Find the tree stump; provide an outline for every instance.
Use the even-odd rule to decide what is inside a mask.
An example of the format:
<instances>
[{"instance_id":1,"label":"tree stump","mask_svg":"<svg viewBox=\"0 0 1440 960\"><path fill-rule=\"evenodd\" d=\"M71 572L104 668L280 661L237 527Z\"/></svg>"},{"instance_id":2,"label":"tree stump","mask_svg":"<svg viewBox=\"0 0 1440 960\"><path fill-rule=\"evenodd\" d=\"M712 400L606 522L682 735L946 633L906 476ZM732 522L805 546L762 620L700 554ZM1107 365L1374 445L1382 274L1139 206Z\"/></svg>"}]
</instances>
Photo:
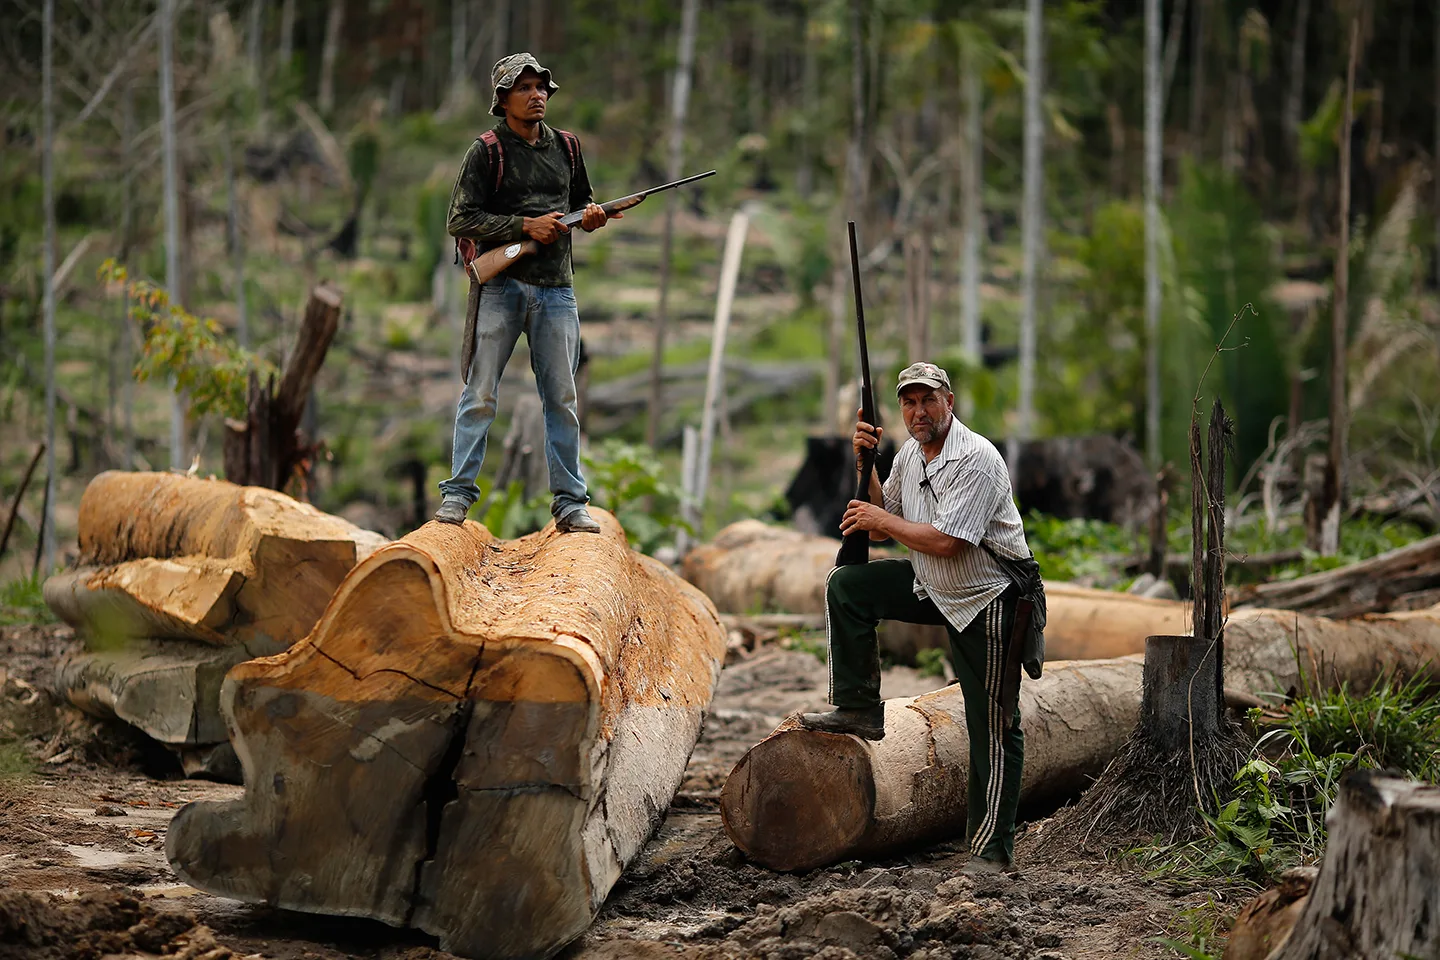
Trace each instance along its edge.
<instances>
[{"instance_id":1,"label":"tree stump","mask_svg":"<svg viewBox=\"0 0 1440 960\"><path fill-rule=\"evenodd\" d=\"M473 522L460 526L432 523L377 551L346 578L311 636L284 654L239 665L225 678L221 707L245 773L246 795L237 801L193 803L179 810L167 837L167 856L185 882L218 895L307 912L365 916L438 934L443 949L475 958L549 957L586 928L619 875L655 829L677 790L718 677L727 638L711 603L658 562L630 550L613 516L594 509L603 533L560 535L554 528L504 543Z\"/></svg>"},{"instance_id":2,"label":"tree stump","mask_svg":"<svg viewBox=\"0 0 1440 960\"><path fill-rule=\"evenodd\" d=\"M1327 818L1328 838L1325 860L1290 935L1269 955L1274 960L1391 960L1398 957L1434 958L1440 955L1440 807L1440 786L1398 779L1368 770L1349 773Z\"/></svg>"},{"instance_id":3,"label":"tree stump","mask_svg":"<svg viewBox=\"0 0 1440 960\"><path fill-rule=\"evenodd\" d=\"M1187 636L1152 636L1147 638L1144 659L1140 728L1156 748L1168 752L1186 749L1191 743L1218 735L1224 708L1222 688L1218 681L1218 664L1215 644L1202 638Z\"/></svg>"},{"instance_id":4,"label":"tree stump","mask_svg":"<svg viewBox=\"0 0 1440 960\"><path fill-rule=\"evenodd\" d=\"M282 490L288 485L302 461L309 457L314 440L300 435L301 421L311 389L338 328L343 300L338 288L323 282L311 290L297 339L277 388L273 377L262 386L252 370L247 391L247 412L245 421L227 419L223 450L226 477L233 483Z\"/></svg>"}]
</instances>

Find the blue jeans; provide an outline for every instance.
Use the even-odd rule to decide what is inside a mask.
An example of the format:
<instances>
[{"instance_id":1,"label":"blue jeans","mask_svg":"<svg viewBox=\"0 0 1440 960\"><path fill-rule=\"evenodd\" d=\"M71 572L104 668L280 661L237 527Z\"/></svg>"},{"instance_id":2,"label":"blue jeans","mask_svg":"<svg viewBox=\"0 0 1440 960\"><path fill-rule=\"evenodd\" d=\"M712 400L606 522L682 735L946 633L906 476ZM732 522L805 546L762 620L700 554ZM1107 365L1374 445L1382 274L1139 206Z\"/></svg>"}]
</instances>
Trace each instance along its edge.
<instances>
[{"instance_id":1,"label":"blue jeans","mask_svg":"<svg viewBox=\"0 0 1440 960\"><path fill-rule=\"evenodd\" d=\"M454 424L452 477L439 485L444 498L460 499L470 506L480 497L476 481L485 456L488 434L497 413L499 381L522 331L526 334L544 415L547 461L552 495L551 516L561 518L588 502L586 484L579 465L579 427L575 378L579 357L579 317L573 287L533 285L502 276L483 284L477 317L475 347L469 379L460 396Z\"/></svg>"}]
</instances>

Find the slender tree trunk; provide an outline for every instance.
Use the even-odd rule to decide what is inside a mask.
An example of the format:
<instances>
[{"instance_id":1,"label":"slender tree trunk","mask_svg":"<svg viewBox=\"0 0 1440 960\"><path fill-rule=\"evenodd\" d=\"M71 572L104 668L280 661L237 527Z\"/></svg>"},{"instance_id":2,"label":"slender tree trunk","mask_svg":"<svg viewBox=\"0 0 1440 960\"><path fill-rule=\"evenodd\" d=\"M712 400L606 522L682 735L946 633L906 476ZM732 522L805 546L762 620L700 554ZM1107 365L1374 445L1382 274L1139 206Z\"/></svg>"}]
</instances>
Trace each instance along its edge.
<instances>
[{"instance_id":1,"label":"slender tree trunk","mask_svg":"<svg viewBox=\"0 0 1440 960\"><path fill-rule=\"evenodd\" d=\"M665 206L659 274L659 299L654 324L646 439L652 447L657 444L663 407L663 359L668 310L675 208L675 198L668 193L664 199ZM679 180L683 157L683 144L698 21L698 0L683 0L677 64L673 80L666 181Z\"/></svg>"},{"instance_id":2,"label":"slender tree trunk","mask_svg":"<svg viewBox=\"0 0 1440 960\"><path fill-rule=\"evenodd\" d=\"M293 47L296 12L296 0L283 0L281 8L281 19L279 48L277 64L280 70L285 71L291 67L293 58Z\"/></svg>"},{"instance_id":3,"label":"slender tree trunk","mask_svg":"<svg viewBox=\"0 0 1440 960\"><path fill-rule=\"evenodd\" d=\"M858 219L864 204L863 170L865 121L866 117L864 43L862 28L862 0L849 0L851 43L851 135L846 154L844 193L846 200L844 207L846 219ZM832 272L831 318L824 383L825 410L834 412L837 408L845 342L844 332L848 319L844 291L848 282L843 245L837 245L838 249Z\"/></svg>"},{"instance_id":4,"label":"slender tree trunk","mask_svg":"<svg viewBox=\"0 0 1440 960\"><path fill-rule=\"evenodd\" d=\"M122 314L119 329L119 356L124 377L122 383L123 452L121 465L124 470L134 470L135 439L133 422L135 385L132 367L134 325L130 318L130 297L128 286L122 296ZM120 263L128 266L133 242L134 203L133 189L134 173L134 83L127 80L123 102L122 195Z\"/></svg>"},{"instance_id":5,"label":"slender tree trunk","mask_svg":"<svg viewBox=\"0 0 1440 960\"><path fill-rule=\"evenodd\" d=\"M1348 275L1351 157L1351 137L1353 118L1353 97L1358 54L1358 19L1353 19L1351 25L1344 114L1341 129L1339 239L1336 257L1332 321L1332 353L1329 414L1330 432L1324 491L1324 509L1321 519L1319 550L1322 556L1335 556L1339 549L1341 511L1344 495L1347 424L1346 382L1348 323Z\"/></svg>"},{"instance_id":6,"label":"slender tree trunk","mask_svg":"<svg viewBox=\"0 0 1440 960\"><path fill-rule=\"evenodd\" d=\"M979 285L980 281L980 254L983 226L983 93L975 51L969 51L962 66L963 99L965 104L963 162L961 167L964 234L961 267L961 291L962 351L973 369L979 369L981 362ZM974 410L974 396L970 384L971 378L966 376L960 400L962 419L972 417Z\"/></svg>"},{"instance_id":7,"label":"slender tree trunk","mask_svg":"<svg viewBox=\"0 0 1440 960\"><path fill-rule=\"evenodd\" d=\"M1182 33L1186 10L1186 0L1177 0L1172 12L1164 48L1163 89L1161 96L1161 121L1168 110L1169 97L1177 67Z\"/></svg>"},{"instance_id":8,"label":"slender tree trunk","mask_svg":"<svg viewBox=\"0 0 1440 960\"><path fill-rule=\"evenodd\" d=\"M56 540L54 519L56 380L56 311L54 281L56 252L55 247L54 151L53 64L54 0L45 0L43 15L42 83L44 246L43 254L44 268L43 311L45 383L45 442L46 482L41 522L40 569L47 577L54 568L56 556Z\"/></svg>"},{"instance_id":9,"label":"slender tree trunk","mask_svg":"<svg viewBox=\"0 0 1440 960\"><path fill-rule=\"evenodd\" d=\"M511 0L495 0L491 6L491 27L489 31L490 45L489 59L491 66L508 53L511 18ZM487 93L494 92L487 89Z\"/></svg>"},{"instance_id":10,"label":"slender tree trunk","mask_svg":"<svg viewBox=\"0 0 1440 960\"><path fill-rule=\"evenodd\" d=\"M452 96L459 102L465 96L468 83L467 29L466 19L468 0L452 0L451 75Z\"/></svg>"},{"instance_id":11,"label":"slender tree trunk","mask_svg":"<svg viewBox=\"0 0 1440 960\"><path fill-rule=\"evenodd\" d=\"M160 97L164 190L164 210L166 261L166 286L173 303L179 307L181 290L179 189L177 163L177 141L172 56L175 0L160 0ZM171 469L183 469L185 460L184 439L184 413L173 375L170 379L171 407L169 446Z\"/></svg>"},{"instance_id":12,"label":"slender tree trunk","mask_svg":"<svg viewBox=\"0 0 1440 960\"><path fill-rule=\"evenodd\" d=\"M1282 122L1283 133L1292 163L1297 169L1300 164L1299 146L1300 140L1299 128L1302 114L1306 67L1306 40L1311 0L1298 0L1295 23L1292 32L1289 62L1289 85L1284 106Z\"/></svg>"},{"instance_id":13,"label":"slender tree trunk","mask_svg":"<svg viewBox=\"0 0 1440 960\"><path fill-rule=\"evenodd\" d=\"M818 96L818 44L811 39L812 20L807 9L804 21L804 48L802 74L802 122L796 180L797 191L802 198L808 198L814 187L813 155L816 120L815 114Z\"/></svg>"},{"instance_id":14,"label":"slender tree trunk","mask_svg":"<svg viewBox=\"0 0 1440 960\"><path fill-rule=\"evenodd\" d=\"M327 117L334 107L334 70L339 48L344 15L344 0L330 0L323 44L317 104L319 112Z\"/></svg>"},{"instance_id":15,"label":"slender tree trunk","mask_svg":"<svg viewBox=\"0 0 1440 960\"><path fill-rule=\"evenodd\" d=\"M250 0L248 13L247 44L247 54L248 66L257 96L257 105L261 114L265 112L266 88L263 65L263 45L265 0Z\"/></svg>"},{"instance_id":16,"label":"slender tree trunk","mask_svg":"<svg viewBox=\"0 0 1440 960\"><path fill-rule=\"evenodd\" d=\"M248 323L245 270L245 254L239 212L237 179L230 133L227 125L223 137L224 159L227 188L227 235L234 266L234 277L237 317L236 338L241 347L248 347L250 342Z\"/></svg>"},{"instance_id":17,"label":"slender tree trunk","mask_svg":"<svg viewBox=\"0 0 1440 960\"><path fill-rule=\"evenodd\" d=\"M1022 229L1022 294L1019 353L1019 406L1016 428L1009 439L1009 464L1013 476L1018 461L1019 443L1030 438L1033 432L1033 402L1035 371L1037 290L1041 236L1043 229L1043 167L1044 121L1042 112L1044 36L1043 0L1027 0L1025 126L1023 169L1024 187Z\"/></svg>"},{"instance_id":18,"label":"slender tree trunk","mask_svg":"<svg viewBox=\"0 0 1440 960\"><path fill-rule=\"evenodd\" d=\"M1190 150L1198 157L1202 154L1201 143L1203 135L1203 114L1205 83L1205 55L1207 43L1208 11L1210 0L1197 0L1193 9L1193 32L1191 50L1191 68L1190 72L1191 96L1189 123Z\"/></svg>"},{"instance_id":19,"label":"slender tree trunk","mask_svg":"<svg viewBox=\"0 0 1440 960\"><path fill-rule=\"evenodd\" d=\"M1162 140L1163 82L1161 74L1160 25L1160 0L1146 0L1145 13L1145 276L1146 384L1145 447L1148 464L1153 471L1161 464L1160 331L1161 309L1159 196L1162 178Z\"/></svg>"},{"instance_id":20,"label":"slender tree trunk","mask_svg":"<svg viewBox=\"0 0 1440 960\"><path fill-rule=\"evenodd\" d=\"M703 527L712 451L721 394L725 392L724 354L738 274L749 225L749 213L743 208L732 216L723 255L705 396L702 412L701 434L696 473L695 500L691 522L698 533Z\"/></svg>"}]
</instances>

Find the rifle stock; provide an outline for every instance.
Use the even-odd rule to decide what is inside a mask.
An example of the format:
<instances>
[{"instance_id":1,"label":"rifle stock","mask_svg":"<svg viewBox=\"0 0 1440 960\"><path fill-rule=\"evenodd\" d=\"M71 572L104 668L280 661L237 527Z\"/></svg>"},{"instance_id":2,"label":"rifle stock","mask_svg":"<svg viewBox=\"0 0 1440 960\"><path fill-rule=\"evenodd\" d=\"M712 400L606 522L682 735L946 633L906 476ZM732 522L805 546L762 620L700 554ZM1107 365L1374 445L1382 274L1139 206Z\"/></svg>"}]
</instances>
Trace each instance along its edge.
<instances>
[{"instance_id":1,"label":"rifle stock","mask_svg":"<svg viewBox=\"0 0 1440 960\"><path fill-rule=\"evenodd\" d=\"M493 248L478 256L466 264L466 270L477 283L484 284L507 269L522 257L533 255L541 249L539 241L528 239ZM650 195L683 186L714 175L716 170L706 172L661 185L600 204L609 217L638 205ZM572 228L580 224L584 213L583 208L559 218L561 223Z\"/></svg>"},{"instance_id":2,"label":"rifle stock","mask_svg":"<svg viewBox=\"0 0 1440 960\"><path fill-rule=\"evenodd\" d=\"M861 420L872 425L879 426L871 377L864 320L863 303L855 221L848 221L848 231L858 335L858 356L861 378ZM845 535L835 561L835 566L842 566L867 563L869 559L869 531L858 530ZM855 500L868 501L877 452L876 447L862 450L860 457L860 469Z\"/></svg>"}]
</instances>

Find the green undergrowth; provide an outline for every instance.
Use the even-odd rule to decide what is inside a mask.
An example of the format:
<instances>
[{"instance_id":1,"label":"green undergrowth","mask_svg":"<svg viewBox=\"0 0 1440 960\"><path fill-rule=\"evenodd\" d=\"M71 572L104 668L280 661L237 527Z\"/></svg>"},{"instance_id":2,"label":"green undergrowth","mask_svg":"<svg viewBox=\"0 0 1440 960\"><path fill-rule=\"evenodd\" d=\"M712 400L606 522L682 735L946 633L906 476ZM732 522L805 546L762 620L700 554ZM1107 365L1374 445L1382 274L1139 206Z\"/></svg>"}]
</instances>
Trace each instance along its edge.
<instances>
[{"instance_id":1,"label":"green undergrowth","mask_svg":"<svg viewBox=\"0 0 1440 960\"><path fill-rule=\"evenodd\" d=\"M44 577L37 575L23 576L0 584L0 624L5 626L22 624L53 623L56 619L44 601L42 589Z\"/></svg>"},{"instance_id":2,"label":"green undergrowth","mask_svg":"<svg viewBox=\"0 0 1440 960\"><path fill-rule=\"evenodd\" d=\"M1152 878L1201 883L1223 882L1259 888L1272 882L1288 867L1315 862L1322 856L1326 839L1325 815L1334 801L1342 775L1357 769L1389 770L1414 779L1440 781L1440 696L1419 677L1406 682L1384 681L1362 695L1345 686L1329 691L1307 691L1286 708L1283 720L1260 737L1248 762L1234 775L1232 799L1214 816L1206 816L1208 837L1184 845L1140 847L1128 853ZM1251 718L1260 722L1264 715L1256 710Z\"/></svg>"}]
</instances>

